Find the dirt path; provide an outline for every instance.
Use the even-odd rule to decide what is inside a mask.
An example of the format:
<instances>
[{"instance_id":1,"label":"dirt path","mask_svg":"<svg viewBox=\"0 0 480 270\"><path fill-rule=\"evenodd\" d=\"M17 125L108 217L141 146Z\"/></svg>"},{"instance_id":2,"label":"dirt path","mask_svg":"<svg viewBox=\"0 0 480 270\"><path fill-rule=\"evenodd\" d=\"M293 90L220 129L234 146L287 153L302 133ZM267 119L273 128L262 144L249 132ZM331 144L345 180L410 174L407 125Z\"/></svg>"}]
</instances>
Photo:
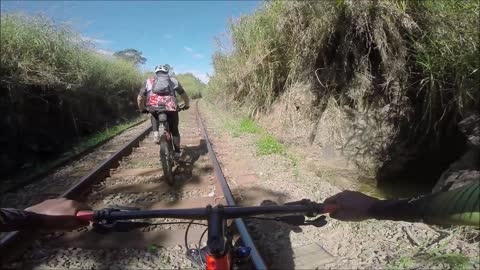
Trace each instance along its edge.
<instances>
[{"instance_id":1,"label":"dirt path","mask_svg":"<svg viewBox=\"0 0 480 270\"><path fill-rule=\"evenodd\" d=\"M334 269L343 268L411 268L415 267L426 268L480 268L480 249L478 243L470 243L466 240L479 233L465 228L447 229L433 228L425 224L374 220L358 223L340 222L329 218L329 223L323 228L307 227L299 229L286 225L269 222L250 222L254 237L267 263L274 268L290 269L295 268L329 268ZM324 179L330 177L344 177L346 182L353 172L351 167L341 166L330 160L330 166L323 166L323 173L318 173L318 167L308 168L316 160L294 162L288 155L277 155L257 156L255 145L259 135L246 133L235 136L225 129L239 119L206 103L202 103L202 111L207 124L212 142L234 194L239 198L242 204L257 205L266 199L278 203L308 198L319 202L341 190ZM296 254L319 245L317 256L307 264Z\"/></svg>"}]
</instances>

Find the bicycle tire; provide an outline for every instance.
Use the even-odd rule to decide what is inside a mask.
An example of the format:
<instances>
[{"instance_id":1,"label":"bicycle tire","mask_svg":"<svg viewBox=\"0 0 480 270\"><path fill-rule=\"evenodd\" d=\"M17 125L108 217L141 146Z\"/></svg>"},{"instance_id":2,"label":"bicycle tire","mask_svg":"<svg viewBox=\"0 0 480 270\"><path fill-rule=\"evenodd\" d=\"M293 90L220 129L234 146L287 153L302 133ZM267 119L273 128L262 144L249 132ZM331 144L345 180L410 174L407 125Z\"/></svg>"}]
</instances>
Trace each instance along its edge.
<instances>
[{"instance_id":1,"label":"bicycle tire","mask_svg":"<svg viewBox=\"0 0 480 270\"><path fill-rule=\"evenodd\" d=\"M174 179L173 170L172 172L173 165L172 152L167 141L166 135L162 135L160 139L160 159L165 178L167 182L168 185L173 185L174 183Z\"/></svg>"}]
</instances>

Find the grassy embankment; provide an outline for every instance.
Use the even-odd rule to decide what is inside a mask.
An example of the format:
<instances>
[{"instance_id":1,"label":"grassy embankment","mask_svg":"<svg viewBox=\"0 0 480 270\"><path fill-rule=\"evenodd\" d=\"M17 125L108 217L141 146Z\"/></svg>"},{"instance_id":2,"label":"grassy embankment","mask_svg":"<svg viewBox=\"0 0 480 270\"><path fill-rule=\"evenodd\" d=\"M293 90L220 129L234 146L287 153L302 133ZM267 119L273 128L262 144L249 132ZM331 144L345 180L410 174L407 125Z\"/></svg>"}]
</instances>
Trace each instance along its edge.
<instances>
[{"instance_id":1,"label":"grassy embankment","mask_svg":"<svg viewBox=\"0 0 480 270\"><path fill-rule=\"evenodd\" d=\"M0 73L1 89L0 93L1 97L0 111L3 116L0 122L2 133L0 137L0 146L2 150L0 157L1 168L0 175L8 175L21 167L25 169L34 167L36 163L57 157L62 153L88 146L92 143L83 143L73 146L84 137L104 129L111 130L100 137L110 136L117 132L111 133L112 127L136 115L134 99L142 80L142 73L131 63L98 53L93 45L86 42L66 25L62 25L42 16L31 17L19 14L7 14L1 15L1 64Z\"/></svg>"},{"instance_id":2,"label":"grassy embankment","mask_svg":"<svg viewBox=\"0 0 480 270\"><path fill-rule=\"evenodd\" d=\"M214 73L208 85L207 98L239 108L254 118L276 112L280 123L290 129L296 122L307 121L305 141L320 145L327 140L333 142L344 155L357 163L360 168L375 175L380 182L395 178L410 179L431 185L448 165L462 154L465 148L465 140L457 128L457 124L466 114L480 109L480 65L478 25L480 8L477 1L406 1L402 0L370 1L339 0L335 1L269 1L252 15L244 16L230 23L230 37L213 56Z\"/></svg>"},{"instance_id":3,"label":"grassy embankment","mask_svg":"<svg viewBox=\"0 0 480 270\"><path fill-rule=\"evenodd\" d=\"M183 73L185 74L180 74L176 75L176 77L182 85L187 93L191 99L195 99L202 98L202 94L206 88L206 84L201 81L191 73Z\"/></svg>"}]
</instances>

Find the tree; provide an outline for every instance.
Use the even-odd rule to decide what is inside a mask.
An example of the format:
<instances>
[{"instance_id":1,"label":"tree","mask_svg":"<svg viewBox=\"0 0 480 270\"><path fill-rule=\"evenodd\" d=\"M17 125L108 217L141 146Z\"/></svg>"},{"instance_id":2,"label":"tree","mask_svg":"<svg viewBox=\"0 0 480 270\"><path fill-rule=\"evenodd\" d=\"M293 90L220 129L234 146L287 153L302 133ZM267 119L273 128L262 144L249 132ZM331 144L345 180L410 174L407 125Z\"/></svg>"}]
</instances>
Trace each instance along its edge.
<instances>
[{"instance_id":1,"label":"tree","mask_svg":"<svg viewBox=\"0 0 480 270\"><path fill-rule=\"evenodd\" d=\"M121 58L127 61L131 62L136 65L141 64L143 64L148 60L142 56L142 52L139 51L135 49L130 48L128 49L122 50L114 53L113 55L117 57Z\"/></svg>"}]
</instances>

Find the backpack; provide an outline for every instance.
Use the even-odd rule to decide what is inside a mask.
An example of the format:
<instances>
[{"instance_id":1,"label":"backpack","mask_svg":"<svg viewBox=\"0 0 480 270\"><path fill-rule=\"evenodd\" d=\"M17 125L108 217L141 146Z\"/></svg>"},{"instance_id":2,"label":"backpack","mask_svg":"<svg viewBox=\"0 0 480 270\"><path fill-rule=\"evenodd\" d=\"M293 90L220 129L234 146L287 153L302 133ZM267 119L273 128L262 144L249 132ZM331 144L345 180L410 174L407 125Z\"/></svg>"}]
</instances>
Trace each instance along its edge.
<instances>
[{"instance_id":1,"label":"backpack","mask_svg":"<svg viewBox=\"0 0 480 270\"><path fill-rule=\"evenodd\" d=\"M160 96L172 96L174 95L173 91L174 91L170 77L167 75L163 76L155 76L153 77L152 90L153 93Z\"/></svg>"}]
</instances>

